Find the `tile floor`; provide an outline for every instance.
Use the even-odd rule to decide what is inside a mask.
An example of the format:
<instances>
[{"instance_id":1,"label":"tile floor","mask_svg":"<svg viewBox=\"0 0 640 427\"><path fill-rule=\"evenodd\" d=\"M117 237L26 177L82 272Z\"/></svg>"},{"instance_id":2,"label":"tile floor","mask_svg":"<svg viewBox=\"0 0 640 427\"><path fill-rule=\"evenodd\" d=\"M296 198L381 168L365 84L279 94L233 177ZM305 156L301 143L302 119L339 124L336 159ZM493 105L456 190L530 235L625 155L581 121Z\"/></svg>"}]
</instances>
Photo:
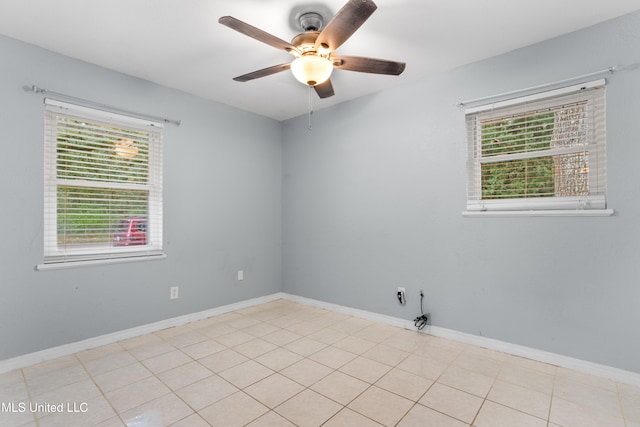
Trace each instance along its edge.
<instances>
[{"instance_id":1,"label":"tile floor","mask_svg":"<svg viewBox=\"0 0 640 427\"><path fill-rule=\"evenodd\" d=\"M640 389L593 376L452 341L283 300L279 300L116 343L0 375L0 426L133 426L137 427L166 426L386 426L499 427L554 426L640 427Z\"/></svg>"}]
</instances>

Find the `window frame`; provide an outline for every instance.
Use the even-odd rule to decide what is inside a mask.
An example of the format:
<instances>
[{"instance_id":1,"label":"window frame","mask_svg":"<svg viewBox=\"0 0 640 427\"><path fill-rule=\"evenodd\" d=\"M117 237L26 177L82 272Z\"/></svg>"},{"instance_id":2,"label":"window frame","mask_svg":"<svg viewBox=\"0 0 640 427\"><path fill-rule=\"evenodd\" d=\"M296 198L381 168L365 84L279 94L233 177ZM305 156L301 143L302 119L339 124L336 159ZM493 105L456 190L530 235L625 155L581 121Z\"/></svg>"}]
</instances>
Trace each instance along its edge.
<instances>
[{"instance_id":1,"label":"window frame","mask_svg":"<svg viewBox=\"0 0 640 427\"><path fill-rule=\"evenodd\" d=\"M473 107L465 110L467 137L467 204L464 216L511 215L551 216L568 215L613 215L613 209L607 209L606 194L606 79L592 81ZM583 196L558 196L493 199L484 198L482 190L482 164L487 163L558 155L583 151L589 152L589 182L590 194ZM589 130L586 143L581 149L561 147L504 155L500 160L482 155L482 121L506 119L516 114L531 115L542 114L542 111L561 107L570 103L584 103L589 111Z\"/></svg>"},{"instance_id":2,"label":"window frame","mask_svg":"<svg viewBox=\"0 0 640 427\"><path fill-rule=\"evenodd\" d=\"M166 257L163 251L163 192L162 188L163 164L163 123L70 103L45 97L44 174L44 242L43 263L36 267L41 270L118 262L127 262L162 259ZM92 188L141 191L146 192L147 214L147 240L145 245L125 246L115 246L110 243L108 247L95 248L67 249L58 245L58 188L71 182L58 176L58 126L56 117L62 116L68 118L131 131L148 133L148 143L147 178L145 183L123 184L116 180L97 183L80 179L74 186L84 190Z\"/></svg>"}]
</instances>

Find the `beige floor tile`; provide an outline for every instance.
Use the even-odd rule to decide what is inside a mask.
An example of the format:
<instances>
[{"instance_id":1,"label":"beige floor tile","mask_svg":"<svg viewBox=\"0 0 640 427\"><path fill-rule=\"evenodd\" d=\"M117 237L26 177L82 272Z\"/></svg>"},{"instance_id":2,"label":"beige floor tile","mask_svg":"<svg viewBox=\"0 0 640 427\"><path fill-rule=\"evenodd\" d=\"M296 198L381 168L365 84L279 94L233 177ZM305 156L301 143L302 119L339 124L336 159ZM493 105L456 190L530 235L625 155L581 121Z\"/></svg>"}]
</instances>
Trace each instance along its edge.
<instances>
[{"instance_id":1,"label":"beige floor tile","mask_svg":"<svg viewBox=\"0 0 640 427\"><path fill-rule=\"evenodd\" d=\"M200 359L227 349L227 347L220 343L211 339L207 339L181 348L181 351L192 358L196 360Z\"/></svg>"},{"instance_id":2,"label":"beige floor tile","mask_svg":"<svg viewBox=\"0 0 640 427\"><path fill-rule=\"evenodd\" d=\"M27 400L28 396L26 384L21 371L19 370L15 370L0 375L0 402L17 402Z\"/></svg>"},{"instance_id":3,"label":"beige floor tile","mask_svg":"<svg viewBox=\"0 0 640 427\"><path fill-rule=\"evenodd\" d=\"M367 351L362 355L368 358L394 367L396 366L411 354L408 352L391 347L385 344L378 344Z\"/></svg>"},{"instance_id":4,"label":"beige floor tile","mask_svg":"<svg viewBox=\"0 0 640 427\"><path fill-rule=\"evenodd\" d=\"M140 346L156 343L162 342L162 339L154 334L146 334L135 337L118 342L123 348L127 350Z\"/></svg>"},{"instance_id":5,"label":"beige floor tile","mask_svg":"<svg viewBox=\"0 0 640 427\"><path fill-rule=\"evenodd\" d=\"M303 386L277 373L263 379L256 383L244 389L245 392L250 395L261 403L270 408L274 408L303 390Z\"/></svg>"},{"instance_id":6,"label":"beige floor tile","mask_svg":"<svg viewBox=\"0 0 640 427\"><path fill-rule=\"evenodd\" d=\"M456 360L452 362L452 366L456 366L477 373L493 378L497 376L503 366L504 362L488 358L468 352L463 352Z\"/></svg>"},{"instance_id":7,"label":"beige floor tile","mask_svg":"<svg viewBox=\"0 0 640 427\"><path fill-rule=\"evenodd\" d=\"M505 362L509 356L505 353L485 348L473 346L469 346L464 350L463 354L470 354L480 356L485 358L492 359L498 361Z\"/></svg>"},{"instance_id":8,"label":"beige floor tile","mask_svg":"<svg viewBox=\"0 0 640 427\"><path fill-rule=\"evenodd\" d=\"M281 328L271 324L263 322L252 326L248 328L243 329L243 332L245 332L256 337L261 337L268 334L275 332L281 329Z\"/></svg>"},{"instance_id":9,"label":"beige floor tile","mask_svg":"<svg viewBox=\"0 0 640 427\"><path fill-rule=\"evenodd\" d=\"M326 328L318 331L308 336L310 338L324 343L330 345L348 336L348 334L344 332L338 331L330 328Z\"/></svg>"},{"instance_id":10,"label":"beige floor tile","mask_svg":"<svg viewBox=\"0 0 640 427\"><path fill-rule=\"evenodd\" d=\"M171 391L155 377L152 377L133 383L114 391L105 394L106 398L110 401L114 408L120 413L122 413L169 393Z\"/></svg>"},{"instance_id":11,"label":"beige floor tile","mask_svg":"<svg viewBox=\"0 0 640 427\"><path fill-rule=\"evenodd\" d=\"M201 416L195 413L181 420L180 420L175 423L171 424L171 427L210 427L210 424L205 421Z\"/></svg>"},{"instance_id":12,"label":"beige floor tile","mask_svg":"<svg viewBox=\"0 0 640 427\"><path fill-rule=\"evenodd\" d=\"M234 319L232 319L226 322L229 325L237 329L243 329L254 326L259 323L259 320L255 319L250 316L245 315Z\"/></svg>"},{"instance_id":13,"label":"beige floor tile","mask_svg":"<svg viewBox=\"0 0 640 427\"><path fill-rule=\"evenodd\" d=\"M303 358L301 355L292 352L283 348L277 348L258 357L254 360L275 371L279 371L299 361Z\"/></svg>"},{"instance_id":14,"label":"beige floor tile","mask_svg":"<svg viewBox=\"0 0 640 427\"><path fill-rule=\"evenodd\" d=\"M239 391L239 389L217 375L213 375L191 384L176 391L176 394L195 410L198 411L219 401Z\"/></svg>"},{"instance_id":15,"label":"beige floor tile","mask_svg":"<svg viewBox=\"0 0 640 427\"><path fill-rule=\"evenodd\" d=\"M194 329L198 332L210 338L214 339L218 337L230 334L237 331L236 329L226 324L217 322L219 323L209 324L205 326Z\"/></svg>"},{"instance_id":16,"label":"beige floor tile","mask_svg":"<svg viewBox=\"0 0 640 427\"><path fill-rule=\"evenodd\" d=\"M394 335L384 340L382 343L389 346L406 352L411 353L427 343L431 336L417 331L401 330Z\"/></svg>"},{"instance_id":17,"label":"beige floor tile","mask_svg":"<svg viewBox=\"0 0 640 427\"><path fill-rule=\"evenodd\" d=\"M216 337L215 340L219 343L227 347L231 348L246 342L250 341L255 338L251 335L245 332L236 330L235 332L228 334Z\"/></svg>"},{"instance_id":18,"label":"beige floor tile","mask_svg":"<svg viewBox=\"0 0 640 427\"><path fill-rule=\"evenodd\" d=\"M492 401L543 419L547 419L549 415L551 400L551 395L542 393L498 380L496 381L487 397L487 399Z\"/></svg>"},{"instance_id":19,"label":"beige floor tile","mask_svg":"<svg viewBox=\"0 0 640 427\"><path fill-rule=\"evenodd\" d=\"M76 354L77 358L84 363L92 360L101 358L113 353L123 352L124 348L118 343L114 343L112 344L106 345L87 350Z\"/></svg>"},{"instance_id":20,"label":"beige floor tile","mask_svg":"<svg viewBox=\"0 0 640 427\"><path fill-rule=\"evenodd\" d=\"M556 366L541 362L521 357L510 355L509 354L505 360L505 363L515 366L517 366L535 371L541 373L549 375L555 376L557 370Z\"/></svg>"},{"instance_id":21,"label":"beige floor tile","mask_svg":"<svg viewBox=\"0 0 640 427\"><path fill-rule=\"evenodd\" d=\"M483 405L474 423L475 427L512 427L516 426L521 427L547 427L546 421L505 406L500 405L494 402L486 401Z\"/></svg>"},{"instance_id":22,"label":"beige floor tile","mask_svg":"<svg viewBox=\"0 0 640 427\"><path fill-rule=\"evenodd\" d=\"M414 402L374 386L372 386L364 392L348 405L349 408L377 422L386 426L394 426L411 408L414 404Z\"/></svg>"},{"instance_id":23,"label":"beige floor tile","mask_svg":"<svg viewBox=\"0 0 640 427\"><path fill-rule=\"evenodd\" d=\"M213 375L213 372L197 362L192 362L158 374L158 378L172 390L176 390Z\"/></svg>"},{"instance_id":24,"label":"beige floor tile","mask_svg":"<svg viewBox=\"0 0 640 427\"><path fill-rule=\"evenodd\" d=\"M55 371L48 371L26 377L26 382L27 388L31 396L37 396L52 390L55 390L70 384L90 379L82 365L78 364L76 365L68 366Z\"/></svg>"},{"instance_id":25,"label":"beige floor tile","mask_svg":"<svg viewBox=\"0 0 640 427\"><path fill-rule=\"evenodd\" d=\"M413 401L417 401L429 388L433 383L433 381L410 373L399 369L392 369L375 383L376 386L404 397Z\"/></svg>"},{"instance_id":26,"label":"beige floor tile","mask_svg":"<svg viewBox=\"0 0 640 427\"><path fill-rule=\"evenodd\" d=\"M359 330L353 334L356 337L362 338L372 342L379 343L391 337L397 332L397 328L385 325L379 324L375 324Z\"/></svg>"},{"instance_id":27,"label":"beige floor tile","mask_svg":"<svg viewBox=\"0 0 640 427\"><path fill-rule=\"evenodd\" d=\"M242 389L263 379L273 374L274 371L252 360L240 364L219 373L218 375L237 387Z\"/></svg>"},{"instance_id":28,"label":"beige floor tile","mask_svg":"<svg viewBox=\"0 0 640 427\"><path fill-rule=\"evenodd\" d=\"M275 409L276 412L299 427L305 427L320 426L340 410L342 406L335 402L326 398L311 390L307 389L282 404Z\"/></svg>"},{"instance_id":29,"label":"beige floor tile","mask_svg":"<svg viewBox=\"0 0 640 427\"><path fill-rule=\"evenodd\" d=\"M413 407L397 425L399 427L467 427L469 425L441 413L418 404Z\"/></svg>"},{"instance_id":30,"label":"beige floor tile","mask_svg":"<svg viewBox=\"0 0 640 427\"><path fill-rule=\"evenodd\" d=\"M378 380L389 371L391 370L391 366L363 357L357 357L343 366L339 370L342 372L362 380L368 383L372 384Z\"/></svg>"},{"instance_id":31,"label":"beige floor tile","mask_svg":"<svg viewBox=\"0 0 640 427\"><path fill-rule=\"evenodd\" d=\"M487 395L494 381L493 378L457 367L451 366L442 374L438 380L438 382L483 398Z\"/></svg>"},{"instance_id":32,"label":"beige floor tile","mask_svg":"<svg viewBox=\"0 0 640 427\"><path fill-rule=\"evenodd\" d=\"M338 371L334 371L310 387L313 390L343 405L347 405L370 386L369 384L356 378L350 376Z\"/></svg>"},{"instance_id":33,"label":"beige floor tile","mask_svg":"<svg viewBox=\"0 0 640 427\"><path fill-rule=\"evenodd\" d=\"M187 328L187 330L181 333L163 338L166 342L177 348L181 348L195 344L204 341L209 338L197 332Z\"/></svg>"},{"instance_id":34,"label":"beige floor tile","mask_svg":"<svg viewBox=\"0 0 640 427\"><path fill-rule=\"evenodd\" d=\"M193 361L193 359L179 350L173 350L173 351L149 358L141 362L145 366L152 372L156 374L181 366Z\"/></svg>"},{"instance_id":35,"label":"beige floor tile","mask_svg":"<svg viewBox=\"0 0 640 427\"><path fill-rule=\"evenodd\" d=\"M640 395L634 396L636 395L621 395L620 400L623 410L624 418L628 421L638 423L640 423Z\"/></svg>"},{"instance_id":36,"label":"beige floor tile","mask_svg":"<svg viewBox=\"0 0 640 427\"><path fill-rule=\"evenodd\" d=\"M289 343L284 346L286 349L305 357L307 357L321 350L327 346L327 344L312 339L307 337L303 337L295 341Z\"/></svg>"},{"instance_id":37,"label":"beige floor tile","mask_svg":"<svg viewBox=\"0 0 640 427\"><path fill-rule=\"evenodd\" d=\"M435 380L439 378L449 365L446 363L430 359L416 355L410 355L397 366L397 368L431 380Z\"/></svg>"},{"instance_id":38,"label":"beige floor tile","mask_svg":"<svg viewBox=\"0 0 640 427\"><path fill-rule=\"evenodd\" d=\"M227 349L213 354L198 360L198 362L214 372L218 373L249 360L249 359L237 352L231 349Z\"/></svg>"},{"instance_id":39,"label":"beige floor tile","mask_svg":"<svg viewBox=\"0 0 640 427\"><path fill-rule=\"evenodd\" d=\"M103 357L90 360L84 363L86 370L93 376L112 371L125 366L139 362L129 352L122 350L124 351L114 352Z\"/></svg>"},{"instance_id":40,"label":"beige floor tile","mask_svg":"<svg viewBox=\"0 0 640 427\"><path fill-rule=\"evenodd\" d=\"M174 394L167 394L130 410L122 414L121 417L125 420L133 419L138 416L144 416L144 414L153 413L158 413L161 421L161 425L170 425L194 413L193 409L192 409Z\"/></svg>"},{"instance_id":41,"label":"beige floor tile","mask_svg":"<svg viewBox=\"0 0 640 427\"><path fill-rule=\"evenodd\" d=\"M344 408L323 425L323 427L345 427L349 426L366 427L378 427L382 426L382 425L362 415L347 408Z\"/></svg>"},{"instance_id":42,"label":"beige floor tile","mask_svg":"<svg viewBox=\"0 0 640 427\"><path fill-rule=\"evenodd\" d=\"M340 331L344 332L351 335L364 328L375 324L374 322L367 320L355 317L349 317L331 326L331 328Z\"/></svg>"},{"instance_id":43,"label":"beige floor tile","mask_svg":"<svg viewBox=\"0 0 640 427\"><path fill-rule=\"evenodd\" d=\"M29 366L22 369L24 375L27 380L36 376L41 376L45 374L59 371L67 368L76 367L81 363L75 355L68 355Z\"/></svg>"},{"instance_id":44,"label":"beige floor tile","mask_svg":"<svg viewBox=\"0 0 640 427\"><path fill-rule=\"evenodd\" d=\"M613 417L606 413L596 408L590 408L560 398L554 397L552 401L550 416L548 421L567 427L600 427L604 426L611 427L624 427L625 423L622 418Z\"/></svg>"},{"instance_id":45,"label":"beige floor tile","mask_svg":"<svg viewBox=\"0 0 640 427\"><path fill-rule=\"evenodd\" d=\"M273 350L277 348L276 345L258 338L255 338L250 341L244 343L234 347L233 349L247 357L252 359Z\"/></svg>"},{"instance_id":46,"label":"beige floor tile","mask_svg":"<svg viewBox=\"0 0 640 427\"><path fill-rule=\"evenodd\" d=\"M360 338L353 336L348 336L332 344L334 347L342 349L358 355L361 355L376 345L376 343L371 341Z\"/></svg>"},{"instance_id":47,"label":"beige floor tile","mask_svg":"<svg viewBox=\"0 0 640 427\"><path fill-rule=\"evenodd\" d=\"M551 394L553 389L554 379L554 375L551 375L526 368L509 364L505 364L502 368L497 378L502 381L517 385L537 391L546 394Z\"/></svg>"},{"instance_id":48,"label":"beige floor tile","mask_svg":"<svg viewBox=\"0 0 640 427\"><path fill-rule=\"evenodd\" d=\"M47 392L42 394L31 396L31 401L39 403L53 403L57 404L62 403L79 404L87 400L101 395L100 391L93 381L89 379L85 379ZM40 414L36 414L37 418L41 416Z\"/></svg>"},{"instance_id":49,"label":"beige floor tile","mask_svg":"<svg viewBox=\"0 0 640 427\"><path fill-rule=\"evenodd\" d=\"M640 427L640 388L591 375L442 338L284 300L277 300L134 338L0 374L0 427L74 426L125 427L124 418L158 415L161 425L198 427L208 425L294 426L316 425L357 427L382 425L446 427L474 426L617 427ZM30 400L68 403L74 407L86 401L90 410L79 413L8 413L7 402L28 404Z\"/></svg>"},{"instance_id":50,"label":"beige floor tile","mask_svg":"<svg viewBox=\"0 0 640 427\"><path fill-rule=\"evenodd\" d=\"M310 359L334 369L338 369L344 365L357 357L357 355L353 353L332 346L328 346L308 357L311 358Z\"/></svg>"},{"instance_id":51,"label":"beige floor tile","mask_svg":"<svg viewBox=\"0 0 640 427\"><path fill-rule=\"evenodd\" d=\"M168 343L164 341L160 340L159 342L152 342L138 346L128 349L129 353L130 353L137 359L141 361L162 354L175 350L175 347Z\"/></svg>"},{"instance_id":52,"label":"beige floor tile","mask_svg":"<svg viewBox=\"0 0 640 427\"><path fill-rule=\"evenodd\" d=\"M302 322L296 323L285 327L284 329L286 329L292 332L301 336L306 336L318 331L324 327L316 323L309 321L304 321Z\"/></svg>"},{"instance_id":53,"label":"beige floor tile","mask_svg":"<svg viewBox=\"0 0 640 427\"><path fill-rule=\"evenodd\" d=\"M319 381L333 371L332 369L309 359L303 359L298 362L280 371L281 374L307 387Z\"/></svg>"},{"instance_id":54,"label":"beige floor tile","mask_svg":"<svg viewBox=\"0 0 640 427\"><path fill-rule=\"evenodd\" d=\"M297 340L303 337L285 329L282 329L277 331L263 336L264 337L261 338L278 346L284 346Z\"/></svg>"},{"instance_id":55,"label":"beige floor tile","mask_svg":"<svg viewBox=\"0 0 640 427\"><path fill-rule=\"evenodd\" d=\"M287 313L287 314L275 317L274 317L267 322L282 329L297 323L300 323L304 320L298 319L292 316Z\"/></svg>"},{"instance_id":56,"label":"beige floor tile","mask_svg":"<svg viewBox=\"0 0 640 427\"><path fill-rule=\"evenodd\" d=\"M554 388L554 397L560 398L580 405L602 411L614 417L622 418L620 402L618 398L617 390L614 392L582 383L574 382L574 381L556 377Z\"/></svg>"},{"instance_id":57,"label":"beige floor tile","mask_svg":"<svg viewBox=\"0 0 640 427\"><path fill-rule=\"evenodd\" d=\"M457 348L448 348L442 345L442 343L434 344L434 341L430 341L418 347L412 354L450 365L462 352L462 350Z\"/></svg>"},{"instance_id":58,"label":"beige floor tile","mask_svg":"<svg viewBox=\"0 0 640 427\"><path fill-rule=\"evenodd\" d=\"M470 394L441 384L435 383L419 401L420 404L430 408L466 423L471 423L476 416L483 402L482 398Z\"/></svg>"},{"instance_id":59,"label":"beige floor tile","mask_svg":"<svg viewBox=\"0 0 640 427\"><path fill-rule=\"evenodd\" d=\"M104 397L100 395L89 398L76 402L78 404L63 408L63 412L49 413L44 414L45 416L39 419L38 423L40 427L71 427L76 426L80 427L89 426L93 426L113 418L117 415ZM59 401L49 401L49 403L55 402Z\"/></svg>"},{"instance_id":60,"label":"beige floor tile","mask_svg":"<svg viewBox=\"0 0 640 427\"><path fill-rule=\"evenodd\" d=\"M93 379L104 393L118 389L127 385L141 380L151 376L152 374L142 363L138 362L118 369L94 376Z\"/></svg>"},{"instance_id":61,"label":"beige floor tile","mask_svg":"<svg viewBox=\"0 0 640 427\"><path fill-rule=\"evenodd\" d=\"M198 413L208 422L214 426L235 427L245 426L247 424L258 418L270 410L248 395L240 391L213 404L205 408Z\"/></svg>"},{"instance_id":62,"label":"beige floor tile","mask_svg":"<svg viewBox=\"0 0 640 427\"><path fill-rule=\"evenodd\" d=\"M284 418L280 415L273 411L268 412L254 421L247 425L247 427L296 427L295 425Z\"/></svg>"},{"instance_id":63,"label":"beige floor tile","mask_svg":"<svg viewBox=\"0 0 640 427\"><path fill-rule=\"evenodd\" d=\"M4 411L0 411L0 427L12 427L21 426L35 427L35 415L29 411L29 399L7 399L0 401L0 404L3 403L10 406Z\"/></svg>"},{"instance_id":64,"label":"beige floor tile","mask_svg":"<svg viewBox=\"0 0 640 427\"><path fill-rule=\"evenodd\" d=\"M587 385L591 387L602 389L613 393L617 393L617 386L615 382L609 379L588 374L565 368L557 367L556 370L556 381L569 381Z\"/></svg>"}]
</instances>

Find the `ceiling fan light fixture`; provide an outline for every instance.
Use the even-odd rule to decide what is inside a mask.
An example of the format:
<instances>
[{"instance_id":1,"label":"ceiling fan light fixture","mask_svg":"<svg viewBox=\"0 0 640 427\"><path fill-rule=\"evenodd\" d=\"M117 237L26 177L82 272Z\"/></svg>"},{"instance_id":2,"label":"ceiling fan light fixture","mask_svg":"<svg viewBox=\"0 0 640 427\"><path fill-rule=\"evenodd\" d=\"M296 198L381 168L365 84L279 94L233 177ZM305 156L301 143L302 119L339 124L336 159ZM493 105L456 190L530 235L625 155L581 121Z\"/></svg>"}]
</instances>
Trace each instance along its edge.
<instances>
[{"instance_id":1,"label":"ceiling fan light fixture","mask_svg":"<svg viewBox=\"0 0 640 427\"><path fill-rule=\"evenodd\" d=\"M305 55L294 60L291 64L290 68L295 78L302 83L306 85L313 86L323 83L328 80L333 70L333 65L331 61L323 57L315 55Z\"/></svg>"}]
</instances>

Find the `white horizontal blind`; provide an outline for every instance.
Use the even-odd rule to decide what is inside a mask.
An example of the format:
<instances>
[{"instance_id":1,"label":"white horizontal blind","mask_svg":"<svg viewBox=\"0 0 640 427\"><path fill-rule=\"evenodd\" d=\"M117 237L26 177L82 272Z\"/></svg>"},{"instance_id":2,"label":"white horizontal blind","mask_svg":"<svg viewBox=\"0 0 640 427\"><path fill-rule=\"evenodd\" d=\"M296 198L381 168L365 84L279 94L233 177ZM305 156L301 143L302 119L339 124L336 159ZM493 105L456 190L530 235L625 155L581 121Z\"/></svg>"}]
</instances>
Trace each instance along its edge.
<instances>
[{"instance_id":1,"label":"white horizontal blind","mask_svg":"<svg viewBox=\"0 0 640 427\"><path fill-rule=\"evenodd\" d=\"M484 106L468 111L466 116L468 144L468 193L467 210L474 211L495 210L602 209L606 208L606 163L605 98L604 79L594 84L584 84L558 91L508 101L495 106Z\"/></svg>"},{"instance_id":2,"label":"white horizontal blind","mask_svg":"<svg viewBox=\"0 0 640 427\"><path fill-rule=\"evenodd\" d=\"M45 165L44 264L162 255L162 124L47 99L45 103Z\"/></svg>"}]
</instances>

